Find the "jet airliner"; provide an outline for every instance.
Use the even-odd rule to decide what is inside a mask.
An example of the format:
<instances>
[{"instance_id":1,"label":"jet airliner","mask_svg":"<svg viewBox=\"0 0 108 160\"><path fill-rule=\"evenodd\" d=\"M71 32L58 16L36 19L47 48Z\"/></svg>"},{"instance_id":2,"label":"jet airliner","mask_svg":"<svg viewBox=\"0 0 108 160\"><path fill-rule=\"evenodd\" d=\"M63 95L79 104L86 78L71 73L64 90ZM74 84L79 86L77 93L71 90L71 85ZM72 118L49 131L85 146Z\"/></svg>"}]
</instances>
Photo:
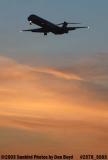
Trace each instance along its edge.
<instances>
[{"instance_id":1,"label":"jet airliner","mask_svg":"<svg viewBox=\"0 0 108 160\"><path fill-rule=\"evenodd\" d=\"M21 31L26 31L40 33L44 33L44 35L46 35L51 32L52 33L56 35L59 35L67 33L70 31L72 31L77 29L86 28L90 28L87 26L77 26L69 27L68 24L81 24L79 23L69 23L64 21L63 23L55 24L36 15L30 15L28 18L28 20L31 26L33 24L40 26L42 28L31 29L23 30Z\"/></svg>"}]
</instances>

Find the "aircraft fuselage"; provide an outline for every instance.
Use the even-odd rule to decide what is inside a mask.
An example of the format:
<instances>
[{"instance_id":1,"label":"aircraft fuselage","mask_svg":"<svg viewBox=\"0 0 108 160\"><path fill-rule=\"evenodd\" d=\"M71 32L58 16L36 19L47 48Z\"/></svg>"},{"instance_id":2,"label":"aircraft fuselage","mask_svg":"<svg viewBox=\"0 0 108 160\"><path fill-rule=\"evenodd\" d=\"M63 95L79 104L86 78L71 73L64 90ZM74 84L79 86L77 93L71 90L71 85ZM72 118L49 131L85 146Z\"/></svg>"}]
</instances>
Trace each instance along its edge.
<instances>
[{"instance_id":1,"label":"aircraft fuselage","mask_svg":"<svg viewBox=\"0 0 108 160\"><path fill-rule=\"evenodd\" d=\"M57 34L61 34L68 33L68 30L67 29L56 25L44 19L39 17L39 16L34 15L30 15L28 18L28 21L31 23L33 23L40 26L44 28L44 32L46 33L50 32L49 28L50 28L52 33Z\"/></svg>"}]
</instances>

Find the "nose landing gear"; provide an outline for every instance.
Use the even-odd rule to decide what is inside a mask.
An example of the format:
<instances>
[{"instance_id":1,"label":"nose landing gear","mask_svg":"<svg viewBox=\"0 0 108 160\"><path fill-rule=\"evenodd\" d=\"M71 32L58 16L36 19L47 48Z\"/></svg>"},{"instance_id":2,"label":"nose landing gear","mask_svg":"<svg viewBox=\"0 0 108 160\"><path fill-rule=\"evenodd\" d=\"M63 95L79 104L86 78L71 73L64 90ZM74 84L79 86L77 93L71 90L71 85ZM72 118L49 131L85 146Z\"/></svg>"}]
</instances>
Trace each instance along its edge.
<instances>
[{"instance_id":1,"label":"nose landing gear","mask_svg":"<svg viewBox=\"0 0 108 160\"><path fill-rule=\"evenodd\" d=\"M47 35L47 32L44 32L44 35Z\"/></svg>"}]
</instances>

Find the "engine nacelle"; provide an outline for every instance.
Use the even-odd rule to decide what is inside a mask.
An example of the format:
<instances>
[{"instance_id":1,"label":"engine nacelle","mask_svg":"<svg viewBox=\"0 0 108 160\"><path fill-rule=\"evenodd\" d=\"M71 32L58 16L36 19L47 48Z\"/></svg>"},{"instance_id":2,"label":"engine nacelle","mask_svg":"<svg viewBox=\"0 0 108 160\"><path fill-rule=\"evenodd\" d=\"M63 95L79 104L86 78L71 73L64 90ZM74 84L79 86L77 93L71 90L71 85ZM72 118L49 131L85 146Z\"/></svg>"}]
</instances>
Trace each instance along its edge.
<instances>
[{"instance_id":1,"label":"engine nacelle","mask_svg":"<svg viewBox=\"0 0 108 160\"><path fill-rule=\"evenodd\" d=\"M62 27L65 29L67 27L68 23L66 22L64 22Z\"/></svg>"}]
</instances>

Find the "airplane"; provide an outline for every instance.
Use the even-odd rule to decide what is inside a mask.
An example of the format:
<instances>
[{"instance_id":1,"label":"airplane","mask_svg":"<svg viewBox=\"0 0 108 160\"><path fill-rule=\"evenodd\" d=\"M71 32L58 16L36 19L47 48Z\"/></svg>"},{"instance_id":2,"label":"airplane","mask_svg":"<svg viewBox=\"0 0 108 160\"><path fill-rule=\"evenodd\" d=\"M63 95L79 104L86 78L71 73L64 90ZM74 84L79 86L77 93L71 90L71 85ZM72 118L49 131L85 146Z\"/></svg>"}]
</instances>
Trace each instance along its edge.
<instances>
[{"instance_id":1,"label":"airplane","mask_svg":"<svg viewBox=\"0 0 108 160\"><path fill-rule=\"evenodd\" d=\"M43 33L45 34L43 35L47 35L50 31L51 32L56 35L59 35L67 33L70 31L72 31L78 29L85 28L89 28L89 26L79 26L73 27L75 26L71 27L68 27L68 24L81 24L79 23L69 23L64 21L63 23L55 24L44 19L36 15L30 15L28 18L28 20L30 24L30 25L35 24L41 27L42 28L32 29L23 30L20 32L26 32L26 31L30 32Z\"/></svg>"}]
</instances>

